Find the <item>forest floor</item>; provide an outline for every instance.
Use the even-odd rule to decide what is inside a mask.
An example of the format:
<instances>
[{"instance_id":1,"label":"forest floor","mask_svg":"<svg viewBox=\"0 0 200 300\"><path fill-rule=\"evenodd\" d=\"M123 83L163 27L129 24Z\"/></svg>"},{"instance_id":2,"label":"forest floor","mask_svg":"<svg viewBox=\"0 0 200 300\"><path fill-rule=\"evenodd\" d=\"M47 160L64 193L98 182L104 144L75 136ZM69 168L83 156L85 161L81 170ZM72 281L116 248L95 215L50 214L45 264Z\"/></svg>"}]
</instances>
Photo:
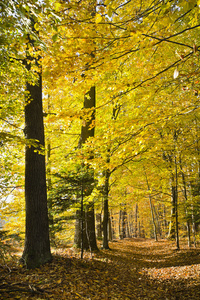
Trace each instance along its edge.
<instances>
[{"instance_id":1,"label":"forest floor","mask_svg":"<svg viewBox=\"0 0 200 300\"><path fill-rule=\"evenodd\" d=\"M72 249L65 248L54 251L52 262L34 270L27 270L21 266L14 260L0 265L0 299L74 299L97 299L101 300L112 299L138 299L146 299L185 300L200 299L200 248L188 250L185 245L181 245L181 250L177 251L174 242L163 240L156 242L149 239L124 239L109 243L111 250L102 250L94 254L84 253L84 260L79 259L81 254Z\"/></svg>"}]
</instances>

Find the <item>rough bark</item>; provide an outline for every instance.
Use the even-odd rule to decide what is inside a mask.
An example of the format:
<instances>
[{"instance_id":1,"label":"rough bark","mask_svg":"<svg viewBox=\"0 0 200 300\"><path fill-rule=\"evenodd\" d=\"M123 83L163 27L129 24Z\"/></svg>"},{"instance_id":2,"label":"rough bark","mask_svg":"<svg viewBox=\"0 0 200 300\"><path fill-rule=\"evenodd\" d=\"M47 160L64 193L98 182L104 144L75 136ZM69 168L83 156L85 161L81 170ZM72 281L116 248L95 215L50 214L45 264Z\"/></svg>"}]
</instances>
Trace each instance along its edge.
<instances>
[{"instance_id":1,"label":"rough bark","mask_svg":"<svg viewBox=\"0 0 200 300\"><path fill-rule=\"evenodd\" d=\"M36 85L34 85L27 83L26 87L27 93L26 93L25 116L25 128L24 130L27 141L27 145L25 151L25 191L26 213L25 245L22 257L26 264L27 268L35 268L51 260L48 219L47 198L46 182L45 157L43 149L44 145L44 130L43 119L42 96L42 79L41 74L38 74L39 79ZM34 141L34 145L30 145L30 140ZM27 70L31 67L26 63Z\"/></svg>"}]
</instances>

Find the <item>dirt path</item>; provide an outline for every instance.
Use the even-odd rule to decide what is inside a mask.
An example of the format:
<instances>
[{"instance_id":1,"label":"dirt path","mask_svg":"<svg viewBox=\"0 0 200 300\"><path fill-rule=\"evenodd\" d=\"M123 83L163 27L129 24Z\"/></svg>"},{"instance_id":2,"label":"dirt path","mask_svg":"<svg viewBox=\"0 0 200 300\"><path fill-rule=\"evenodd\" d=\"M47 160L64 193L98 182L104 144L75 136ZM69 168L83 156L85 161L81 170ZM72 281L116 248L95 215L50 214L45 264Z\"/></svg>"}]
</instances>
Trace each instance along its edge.
<instances>
[{"instance_id":1,"label":"dirt path","mask_svg":"<svg viewBox=\"0 0 200 300\"><path fill-rule=\"evenodd\" d=\"M185 300L200 299L200 249L187 250L186 248L177 252L173 243L166 241L155 242L151 240L143 239L127 239L110 243L111 251L107 250L102 250L91 258L90 254L85 254L84 260L80 260L72 250L66 250L54 256L53 262L35 270L26 270L25 268L15 265L0 267L0 299L89 299L93 300L120 299L146 299Z\"/></svg>"},{"instance_id":2,"label":"dirt path","mask_svg":"<svg viewBox=\"0 0 200 300\"><path fill-rule=\"evenodd\" d=\"M186 248L176 252L174 242L164 241L154 242L153 240L141 239L129 239L112 243L112 250L110 253L106 252L106 257L110 259L114 264L118 266L118 271L121 270L119 277L119 279L124 278L124 283L127 282L127 290L126 288L127 297L121 299L186 299L200 299L200 249L189 250ZM132 287L132 294L128 294Z\"/></svg>"}]
</instances>

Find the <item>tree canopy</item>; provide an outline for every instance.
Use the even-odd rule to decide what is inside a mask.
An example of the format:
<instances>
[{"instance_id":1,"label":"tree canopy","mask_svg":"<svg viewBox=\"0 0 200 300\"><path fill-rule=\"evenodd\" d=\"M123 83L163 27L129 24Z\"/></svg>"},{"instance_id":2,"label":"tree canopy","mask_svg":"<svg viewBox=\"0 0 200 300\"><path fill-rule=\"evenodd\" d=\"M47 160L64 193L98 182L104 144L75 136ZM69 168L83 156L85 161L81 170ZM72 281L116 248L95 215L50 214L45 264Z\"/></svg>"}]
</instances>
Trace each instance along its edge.
<instances>
[{"instance_id":1,"label":"tree canopy","mask_svg":"<svg viewBox=\"0 0 200 300\"><path fill-rule=\"evenodd\" d=\"M37 147L37 139L24 139L24 109L28 106L26 84L37 87L38 77L42 77L43 114L45 131L45 149L39 149L46 154L47 185L50 228L62 239L68 239L72 236L75 211L80 208L81 194L81 186L84 182L85 189L82 194L85 206L93 200L96 212L101 213L103 209L102 202L105 197L105 185L106 179L110 219L114 221L115 234L118 222L123 227L122 220L127 213L126 221L130 228L140 226L148 237L154 237L153 228L163 237L167 237L179 217L182 225L180 233L193 228L194 244L199 233L200 157L199 133L200 128L199 117L199 54L200 48L199 27L200 3L196 0L160 0L154 1L112 0L60 1L56 0L40 1L7 1L0 2L1 11L0 16L0 76L2 84L0 88L0 142L1 160L0 179L2 216L8 220L5 226L10 231L17 230L23 237L24 231L24 206L23 202L24 184L24 147ZM86 126L91 119L89 130L95 127L95 135L87 138L83 145L79 147L81 128ZM94 85L96 92L96 107L84 108L84 97L91 98L86 94ZM69 234L59 230L68 228ZM87 166L87 173L83 166Z\"/></svg>"}]
</instances>

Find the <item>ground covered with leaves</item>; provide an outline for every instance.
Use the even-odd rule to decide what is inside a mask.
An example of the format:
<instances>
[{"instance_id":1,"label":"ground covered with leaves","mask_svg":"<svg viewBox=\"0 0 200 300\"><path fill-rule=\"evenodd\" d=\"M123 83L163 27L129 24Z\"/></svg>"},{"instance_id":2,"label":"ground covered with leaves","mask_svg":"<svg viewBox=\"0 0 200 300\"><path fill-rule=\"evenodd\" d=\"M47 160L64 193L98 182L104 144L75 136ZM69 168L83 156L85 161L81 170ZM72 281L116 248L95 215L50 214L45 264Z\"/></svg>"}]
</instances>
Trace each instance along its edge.
<instances>
[{"instance_id":1,"label":"ground covered with leaves","mask_svg":"<svg viewBox=\"0 0 200 300\"><path fill-rule=\"evenodd\" d=\"M85 253L83 261L80 258L80 253L72 249L55 250L52 262L34 270L27 270L14 260L7 263L1 263L0 268L0 299L110 299L112 300L117 299L162 299L169 300L200 299L200 249L188 249L182 245L181 251L177 251L173 242L163 240L158 242L148 239L125 239L109 243L111 250L102 250L95 254Z\"/></svg>"}]
</instances>

